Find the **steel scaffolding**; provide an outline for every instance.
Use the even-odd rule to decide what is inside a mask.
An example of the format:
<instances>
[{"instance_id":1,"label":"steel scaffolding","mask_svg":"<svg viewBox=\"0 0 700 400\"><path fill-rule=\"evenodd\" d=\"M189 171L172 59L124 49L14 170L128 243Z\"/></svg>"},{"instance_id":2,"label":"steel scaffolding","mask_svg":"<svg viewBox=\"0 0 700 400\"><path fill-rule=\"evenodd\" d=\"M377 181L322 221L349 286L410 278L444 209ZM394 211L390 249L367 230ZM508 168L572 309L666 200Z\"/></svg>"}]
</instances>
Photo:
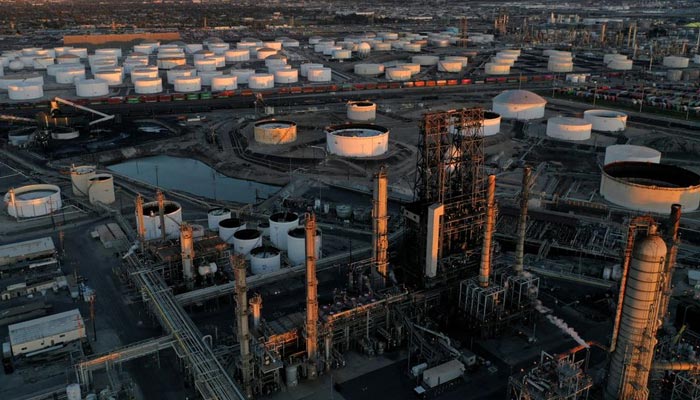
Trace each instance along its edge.
<instances>
[{"instance_id":1,"label":"steel scaffolding","mask_svg":"<svg viewBox=\"0 0 700 400\"><path fill-rule=\"evenodd\" d=\"M580 357L576 355L584 349L580 347L567 354L559 356L554 356L542 351L539 364L531 369L509 378L508 399L515 400L582 400L588 398L589 391L593 384L591 377L586 374L588 359L588 349L585 350L585 356Z\"/></svg>"}]
</instances>

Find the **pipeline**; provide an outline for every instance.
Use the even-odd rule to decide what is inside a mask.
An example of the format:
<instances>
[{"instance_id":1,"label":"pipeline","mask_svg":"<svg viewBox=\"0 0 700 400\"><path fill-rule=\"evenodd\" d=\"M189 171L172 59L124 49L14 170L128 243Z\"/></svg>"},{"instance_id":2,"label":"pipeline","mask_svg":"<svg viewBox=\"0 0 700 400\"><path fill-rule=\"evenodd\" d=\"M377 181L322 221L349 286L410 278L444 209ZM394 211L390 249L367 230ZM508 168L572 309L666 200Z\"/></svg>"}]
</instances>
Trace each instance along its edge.
<instances>
[{"instance_id":1,"label":"pipeline","mask_svg":"<svg viewBox=\"0 0 700 400\"><path fill-rule=\"evenodd\" d=\"M483 240L482 249L479 279L479 285L482 287L488 287L491 267L491 246L494 229L496 208L495 201L496 175L489 175L488 180L487 205L487 212L484 236Z\"/></svg>"},{"instance_id":2,"label":"pipeline","mask_svg":"<svg viewBox=\"0 0 700 400\"><path fill-rule=\"evenodd\" d=\"M520 204L520 216L518 228L518 232L515 257L516 259L514 269L518 275L522 274L524 266L524 252L526 236L527 220L528 206L530 187L531 168L528 166L524 166L523 173Z\"/></svg>"},{"instance_id":3,"label":"pipeline","mask_svg":"<svg viewBox=\"0 0 700 400\"><path fill-rule=\"evenodd\" d=\"M694 362L672 361L659 361L661 362L656 362L652 365L652 369L656 370L675 371L700 371L700 363Z\"/></svg>"}]
</instances>

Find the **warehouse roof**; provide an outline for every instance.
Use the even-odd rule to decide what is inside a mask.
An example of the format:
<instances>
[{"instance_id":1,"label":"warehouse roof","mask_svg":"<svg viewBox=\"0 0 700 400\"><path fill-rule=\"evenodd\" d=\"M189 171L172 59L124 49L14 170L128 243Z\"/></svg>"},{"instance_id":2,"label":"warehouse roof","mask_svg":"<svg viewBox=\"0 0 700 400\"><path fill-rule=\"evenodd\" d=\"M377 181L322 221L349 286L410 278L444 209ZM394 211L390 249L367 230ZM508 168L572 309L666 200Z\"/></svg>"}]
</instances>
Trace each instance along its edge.
<instances>
[{"instance_id":1,"label":"warehouse roof","mask_svg":"<svg viewBox=\"0 0 700 400\"><path fill-rule=\"evenodd\" d=\"M72 310L39 318L10 325L8 329L9 331L10 342L14 345L53 336L83 328L84 324L79 309Z\"/></svg>"},{"instance_id":2,"label":"warehouse roof","mask_svg":"<svg viewBox=\"0 0 700 400\"><path fill-rule=\"evenodd\" d=\"M51 254L55 251L54 243L51 237L46 237L37 239L14 243L0 246L0 265L4 265L14 263L29 258L33 258L39 256Z\"/></svg>"}]
</instances>

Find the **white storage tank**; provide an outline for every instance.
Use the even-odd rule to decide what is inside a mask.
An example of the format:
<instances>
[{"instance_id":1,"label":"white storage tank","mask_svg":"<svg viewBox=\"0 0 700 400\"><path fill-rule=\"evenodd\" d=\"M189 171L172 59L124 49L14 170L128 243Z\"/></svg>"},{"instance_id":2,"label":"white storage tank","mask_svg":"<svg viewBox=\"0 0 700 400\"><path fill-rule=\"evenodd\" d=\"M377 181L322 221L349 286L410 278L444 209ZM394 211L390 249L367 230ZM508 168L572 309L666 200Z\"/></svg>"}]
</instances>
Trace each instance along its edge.
<instances>
[{"instance_id":1,"label":"white storage tank","mask_svg":"<svg viewBox=\"0 0 700 400\"><path fill-rule=\"evenodd\" d=\"M256 229L242 229L237 231L233 235L233 247L234 253L249 258L251 251L255 248L262 246L262 233Z\"/></svg>"},{"instance_id":2,"label":"white storage tank","mask_svg":"<svg viewBox=\"0 0 700 400\"><path fill-rule=\"evenodd\" d=\"M356 64L354 67L354 73L358 75L365 76L376 76L380 75L385 72L385 68L383 64L367 63L360 64Z\"/></svg>"},{"instance_id":3,"label":"white storage tank","mask_svg":"<svg viewBox=\"0 0 700 400\"><path fill-rule=\"evenodd\" d=\"M563 117L552 117L547 122L546 135L551 138L563 140L578 141L587 140L591 138L591 123L581 118Z\"/></svg>"},{"instance_id":4,"label":"white storage tank","mask_svg":"<svg viewBox=\"0 0 700 400\"><path fill-rule=\"evenodd\" d=\"M57 57L56 60L58 64L79 64L81 60L79 56L72 54L64 54Z\"/></svg>"},{"instance_id":5,"label":"white storage tank","mask_svg":"<svg viewBox=\"0 0 700 400\"><path fill-rule=\"evenodd\" d=\"M208 46L209 50L213 51L213 52L218 55L222 55L226 52L225 51L229 50L229 44L227 43L210 43Z\"/></svg>"},{"instance_id":6,"label":"white storage tank","mask_svg":"<svg viewBox=\"0 0 700 400\"><path fill-rule=\"evenodd\" d=\"M346 60L351 58L352 54L351 50L344 49L341 49L337 50L333 50L332 54L332 58L338 60Z\"/></svg>"},{"instance_id":7,"label":"white storage tank","mask_svg":"<svg viewBox=\"0 0 700 400\"><path fill-rule=\"evenodd\" d=\"M441 60L438 64L438 72L459 73L462 69L462 62L457 60L447 61L449 60Z\"/></svg>"},{"instance_id":8,"label":"white storage tank","mask_svg":"<svg viewBox=\"0 0 700 400\"><path fill-rule=\"evenodd\" d=\"M202 71L198 73L198 75L201 79L201 84L204 86L211 86L212 80L214 77L218 77L223 76L223 71Z\"/></svg>"},{"instance_id":9,"label":"white storage tank","mask_svg":"<svg viewBox=\"0 0 700 400\"><path fill-rule=\"evenodd\" d=\"M306 228L300 227L289 231L287 235L287 253L291 266L295 266L304 264L306 257L305 250L306 252L305 229ZM317 261L321 258L322 238L321 231L317 229L315 237L315 257Z\"/></svg>"},{"instance_id":10,"label":"white storage tank","mask_svg":"<svg viewBox=\"0 0 700 400\"><path fill-rule=\"evenodd\" d=\"M76 88L76 92L77 96L82 97L88 97L107 96L109 93L109 88L106 80L98 79L77 79L75 82Z\"/></svg>"},{"instance_id":11,"label":"white storage tank","mask_svg":"<svg viewBox=\"0 0 700 400\"><path fill-rule=\"evenodd\" d=\"M499 114L504 118L508 119L527 120L541 118L544 116L546 101L538 95L529 91L523 90L507 90L493 98L493 111Z\"/></svg>"},{"instance_id":12,"label":"white storage tank","mask_svg":"<svg viewBox=\"0 0 700 400\"><path fill-rule=\"evenodd\" d=\"M216 54L212 51L206 50L198 50L200 51L196 51L193 55L193 60L195 61L200 60L212 57Z\"/></svg>"},{"instance_id":13,"label":"white storage tank","mask_svg":"<svg viewBox=\"0 0 700 400\"><path fill-rule=\"evenodd\" d=\"M299 41L294 39L291 39L287 38L282 43L284 48L298 48L300 45Z\"/></svg>"},{"instance_id":14,"label":"white storage tank","mask_svg":"<svg viewBox=\"0 0 700 400\"><path fill-rule=\"evenodd\" d=\"M162 230L159 212L158 202L149 202L143 204L143 219L145 236L145 240L161 239L162 235ZM182 210L180 204L173 201L164 200L164 214L165 226L163 227L167 238L172 239L180 237L180 226L182 223ZM137 225L140 224L137 217Z\"/></svg>"},{"instance_id":15,"label":"white storage tank","mask_svg":"<svg viewBox=\"0 0 700 400\"><path fill-rule=\"evenodd\" d=\"M88 193L89 201L92 204L100 203L105 204L113 204L116 198L115 194L113 178L112 174L98 174L89 179Z\"/></svg>"},{"instance_id":16,"label":"white storage tank","mask_svg":"<svg viewBox=\"0 0 700 400\"><path fill-rule=\"evenodd\" d=\"M297 214L290 212L281 212L272 215L269 217L270 231L270 240L275 247L281 250L287 250L287 233L291 230L299 226L299 218Z\"/></svg>"},{"instance_id":17,"label":"white storage tank","mask_svg":"<svg viewBox=\"0 0 700 400\"><path fill-rule=\"evenodd\" d=\"M450 43L450 40L448 39L441 38L437 39L434 39L430 40L430 42L432 46L441 48L448 47Z\"/></svg>"},{"instance_id":18,"label":"white storage tank","mask_svg":"<svg viewBox=\"0 0 700 400\"><path fill-rule=\"evenodd\" d=\"M154 50L153 46L146 44L139 44L133 46L133 51L136 52L148 54L151 54Z\"/></svg>"},{"instance_id":19,"label":"white storage tank","mask_svg":"<svg viewBox=\"0 0 700 400\"><path fill-rule=\"evenodd\" d=\"M87 48L73 48L68 50L68 53L71 54L75 55L81 58L82 59L87 59L88 57L88 53Z\"/></svg>"},{"instance_id":20,"label":"white storage tank","mask_svg":"<svg viewBox=\"0 0 700 400\"><path fill-rule=\"evenodd\" d=\"M282 144L294 142L297 137L297 124L292 121L276 120L265 120L254 123L254 138L257 143L266 144Z\"/></svg>"},{"instance_id":21,"label":"white storage tank","mask_svg":"<svg viewBox=\"0 0 700 400\"><path fill-rule=\"evenodd\" d=\"M101 48L95 50L95 55L103 55L110 56L116 58L121 58L122 56L122 50L119 48Z\"/></svg>"},{"instance_id":22,"label":"white storage tank","mask_svg":"<svg viewBox=\"0 0 700 400\"><path fill-rule=\"evenodd\" d=\"M603 57L603 63L607 65L608 64L612 61L615 60L627 60L627 56L623 54L613 53L608 53L610 54L605 54Z\"/></svg>"},{"instance_id":23,"label":"white storage tank","mask_svg":"<svg viewBox=\"0 0 700 400\"><path fill-rule=\"evenodd\" d=\"M249 78L253 75L255 74L255 70L251 69L231 69L229 73L233 76L237 78L237 83L240 84L248 84L249 82Z\"/></svg>"},{"instance_id":24,"label":"white storage tank","mask_svg":"<svg viewBox=\"0 0 700 400\"><path fill-rule=\"evenodd\" d=\"M588 110L584 112L584 119L592 124L592 130L603 132L620 132L625 130L628 116L624 113L617 111L598 109L594 109L592 110Z\"/></svg>"},{"instance_id":25,"label":"white storage tank","mask_svg":"<svg viewBox=\"0 0 700 400\"><path fill-rule=\"evenodd\" d=\"M257 73L252 75L248 77L248 84L249 88L254 89L268 89L274 87L274 75L270 74L261 73Z\"/></svg>"},{"instance_id":26,"label":"white storage tank","mask_svg":"<svg viewBox=\"0 0 700 400\"><path fill-rule=\"evenodd\" d=\"M262 60L263 60L272 55L277 54L277 50L270 48L264 47L257 50L257 59Z\"/></svg>"},{"instance_id":27,"label":"white storage tank","mask_svg":"<svg viewBox=\"0 0 700 400\"><path fill-rule=\"evenodd\" d=\"M214 59L210 58L204 58L202 59L194 60L194 65L197 71L212 71L216 70L216 62Z\"/></svg>"},{"instance_id":28,"label":"white storage tank","mask_svg":"<svg viewBox=\"0 0 700 400\"><path fill-rule=\"evenodd\" d=\"M421 50L421 45L416 43L408 43L403 46L403 50L407 52L415 53L419 53Z\"/></svg>"},{"instance_id":29,"label":"white storage tank","mask_svg":"<svg viewBox=\"0 0 700 400\"><path fill-rule=\"evenodd\" d=\"M211 90L214 91L237 90L237 78L234 76L215 76L211 78Z\"/></svg>"},{"instance_id":30,"label":"white storage tank","mask_svg":"<svg viewBox=\"0 0 700 400\"><path fill-rule=\"evenodd\" d=\"M68 54L69 50L73 48L74 47L68 46L65 46L61 47L54 47L55 56L59 56L61 55Z\"/></svg>"},{"instance_id":31,"label":"white storage tank","mask_svg":"<svg viewBox=\"0 0 700 400\"><path fill-rule=\"evenodd\" d=\"M340 125L329 126L325 129L326 133L327 149L329 153L345 157L358 158L374 157L383 155L388 151L389 135L389 130L382 126L371 124L344 124Z\"/></svg>"},{"instance_id":32,"label":"white storage tank","mask_svg":"<svg viewBox=\"0 0 700 400\"><path fill-rule=\"evenodd\" d=\"M161 69L168 70L186 64L186 59L183 57L167 57L165 58L159 58L157 61L158 68Z\"/></svg>"},{"instance_id":33,"label":"white storage tank","mask_svg":"<svg viewBox=\"0 0 700 400\"><path fill-rule=\"evenodd\" d=\"M612 70L632 70L633 66L633 62L634 61L625 59L625 60L614 59L607 64L607 67Z\"/></svg>"},{"instance_id":34,"label":"white storage tank","mask_svg":"<svg viewBox=\"0 0 700 400\"><path fill-rule=\"evenodd\" d=\"M422 66L432 66L437 65L439 61L439 57L435 56L423 55L419 55L417 56L413 56L412 59L412 63L418 64Z\"/></svg>"},{"instance_id":35,"label":"white storage tank","mask_svg":"<svg viewBox=\"0 0 700 400\"><path fill-rule=\"evenodd\" d=\"M376 42L374 42L373 46L373 50L376 51L390 51L392 48L392 44L390 43Z\"/></svg>"},{"instance_id":36,"label":"white storage tank","mask_svg":"<svg viewBox=\"0 0 700 400\"><path fill-rule=\"evenodd\" d=\"M154 94L162 92L163 88L162 83L162 78L156 77L158 78L141 78L133 79L134 88L136 94Z\"/></svg>"},{"instance_id":37,"label":"white storage tank","mask_svg":"<svg viewBox=\"0 0 700 400\"><path fill-rule=\"evenodd\" d=\"M143 67L136 67L132 69L130 75L132 80L140 79L149 78L149 79L158 78L159 74L157 67L145 66Z\"/></svg>"},{"instance_id":38,"label":"white storage tank","mask_svg":"<svg viewBox=\"0 0 700 400\"><path fill-rule=\"evenodd\" d=\"M324 67L322 68L313 68L309 69L307 77L310 82L330 82L332 75L332 69Z\"/></svg>"},{"instance_id":39,"label":"white storage tank","mask_svg":"<svg viewBox=\"0 0 700 400\"><path fill-rule=\"evenodd\" d=\"M515 59L506 59L496 58L492 58L491 62L496 64L500 64L507 65L512 67L515 63Z\"/></svg>"},{"instance_id":40,"label":"white storage tank","mask_svg":"<svg viewBox=\"0 0 700 400\"><path fill-rule=\"evenodd\" d=\"M226 63L225 58L223 55L215 55L211 57L210 58L214 61L217 68L221 68L225 67Z\"/></svg>"},{"instance_id":41,"label":"white storage tank","mask_svg":"<svg viewBox=\"0 0 700 400\"><path fill-rule=\"evenodd\" d=\"M375 103L368 101L352 101L347 103L347 118L352 121L365 122L372 121L376 119L376 114L377 106Z\"/></svg>"},{"instance_id":42,"label":"white storage tank","mask_svg":"<svg viewBox=\"0 0 700 400\"><path fill-rule=\"evenodd\" d=\"M174 91L184 93L192 92L196 92L201 91L201 78L197 76L191 77L184 77L176 78L174 82Z\"/></svg>"},{"instance_id":43,"label":"white storage tank","mask_svg":"<svg viewBox=\"0 0 700 400\"><path fill-rule=\"evenodd\" d=\"M27 82L22 82L16 84L8 85L8 95L10 100L28 100L37 99L43 97L43 86L39 84L35 83Z\"/></svg>"},{"instance_id":44,"label":"white storage tank","mask_svg":"<svg viewBox=\"0 0 700 400\"><path fill-rule=\"evenodd\" d=\"M15 75L5 76L0 76L0 89L8 90L9 85L25 83L30 83L43 85L44 83L43 76L34 74L19 74Z\"/></svg>"},{"instance_id":45,"label":"white storage tank","mask_svg":"<svg viewBox=\"0 0 700 400\"><path fill-rule=\"evenodd\" d=\"M196 70L194 67L187 65L183 65L169 70L166 72L167 82L174 85L177 78L189 78L196 77Z\"/></svg>"},{"instance_id":46,"label":"white storage tank","mask_svg":"<svg viewBox=\"0 0 700 400\"><path fill-rule=\"evenodd\" d=\"M323 37L319 36L310 36L308 40L309 45L315 45L319 43L323 40Z\"/></svg>"},{"instance_id":47,"label":"white storage tank","mask_svg":"<svg viewBox=\"0 0 700 400\"><path fill-rule=\"evenodd\" d=\"M553 72L558 72L562 73L569 72L573 71L573 62L571 61L557 59L552 60L551 58L548 62L548 71Z\"/></svg>"},{"instance_id":48,"label":"white storage tank","mask_svg":"<svg viewBox=\"0 0 700 400\"><path fill-rule=\"evenodd\" d=\"M72 193L77 196L83 196L87 197L88 195L89 180L96 175L96 167L89 165L84 165L80 166L72 166L70 171L71 177L72 189Z\"/></svg>"},{"instance_id":49,"label":"white storage tank","mask_svg":"<svg viewBox=\"0 0 700 400\"><path fill-rule=\"evenodd\" d=\"M689 64L689 58L685 57L673 56L666 56L663 60L663 66L671 68L687 68Z\"/></svg>"},{"instance_id":50,"label":"white storage tank","mask_svg":"<svg viewBox=\"0 0 700 400\"><path fill-rule=\"evenodd\" d=\"M19 71L25 68L25 64L22 61L18 60L13 60L9 62L9 69L13 71Z\"/></svg>"},{"instance_id":51,"label":"white storage tank","mask_svg":"<svg viewBox=\"0 0 700 400\"><path fill-rule=\"evenodd\" d=\"M269 41L267 42L263 42L263 46L269 48L277 50L282 50L282 42L278 41Z\"/></svg>"},{"instance_id":52,"label":"white storage tank","mask_svg":"<svg viewBox=\"0 0 700 400\"><path fill-rule=\"evenodd\" d=\"M226 208L214 208L209 210L207 215L208 229L212 231L219 232L219 223L224 220L230 219L232 215L230 209Z\"/></svg>"},{"instance_id":53,"label":"white storage tank","mask_svg":"<svg viewBox=\"0 0 700 400\"><path fill-rule=\"evenodd\" d=\"M505 75L510 74L510 70L511 66L507 64L502 64L494 62L490 62L485 64L485 73L488 75Z\"/></svg>"},{"instance_id":54,"label":"white storage tank","mask_svg":"<svg viewBox=\"0 0 700 400\"><path fill-rule=\"evenodd\" d=\"M659 164L661 160L661 153L658 151L649 147L633 145L611 145L606 148L604 161L604 165L616 162L629 161L652 163Z\"/></svg>"},{"instance_id":55,"label":"white storage tank","mask_svg":"<svg viewBox=\"0 0 700 400\"><path fill-rule=\"evenodd\" d=\"M228 50L224 53L225 61L231 63L235 62L250 61L250 51L247 49L231 49L233 50Z\"/></svg>"},{"instance_id":56,"label":"white storage tank","mask_svg":"<svg viewBox=\"0 0 700 400\"><path fill-rule=\"evenodd\" d=\"M365 58L369 56L371 51L371 47L368 43L364 42L363 42L358 45L357 50L358 56L361 58Z\"/></svg>"},{"instance_id":57,"label":"white storage tank","mask_svg":"<svg viewBox=\"0 0 700 400\"><path fill-rule=\"evenodd\" d=\"M55 185L45 184L33 184L14 189L10 189L4 196L4 202L9 215L16 218L26 218L42 216L50 214L61 209L62 205L61 195L61 191L59 187Z\"/></svg>"},{"instance_id":58,"label":"white storage tank","mask_svg":"<svg viewBox=\"0 0 700 400\"><path fill-rule=\"evenodd\" d=\"M399 68L408 69L410 72L412 77L413 76L417 74L421 72L421 67L419 64L411 63L399 63L395 65L395 67Z\"/></svg>"},{"instance_id":59,"label":"white storage tank","mask_svg":"<svg viewBox=\"0 0 700 400\"><path fill-rule=\"evenodd\" d=\"M294 83L298 82L298 69L281 69L283 70L278 70L274 72L274 83L285 84Z\"/></svg>"},{"instance_id":60,"label":"white storage tank","mask_svg":"<svg viewBox=\"0 0 700 400\"><path fill-rule=\"evenodd\" d=\"M387 68L385 71L385 77L387 80L398 81L405 81L410 80L411 76L411 72L409 69L400 67L395 67L391 68Z\"/></svg>"},{"instance_id":61,"label":"white storage tank","mask_svg":"<svg viewBox=\"0 0 700 400\"><path fill-rule=\"evenodd\" d=\"M485 111L484 113L483 132L483 136L491 136L500 133L501 118L502 120L501 115L495 112L489 111Z\"/></svg>"},{"instance_id":62,"label":"white storage tank","mask_svg":"<svg viewBox=\"0 0 700 400\"><path fill-rule=\"evenodd\" d=\"M121 85L123 78L123 74L121 69L105 69L92 73L96 79L101 79L107 82L108 86L114 86Z\"/></svg>"},{"instance_id":63,"label":"white storage tank","mask_svg":"<svg viewBox=\"0 0 700 400\"><path fill-rule=\"evenodd\" d=\"M43 57L39 58L35 58L33 61L33 68L36 70L45 70L50 65L54 65L54 58L50 57Z\"/></svg>"},{"instance_id":64,"label":"white storage tank","mask_svg":"<svg viewBox=\"0 0 700 400\"><path fill-rule=\"evenodd\" d=\"M234 235L237 231L241 230L246 229L247 225L243 221L238 218L227 218L219 221L219 237L224 241L232 245Z\"/></svg>"},{"instance_id":65,"label":"white storage tank","mask_svg":"<svg viewBox=\"0 0 700 400\"><path fill-rule=\"evenodd\" d=\"M323 68L324 66L323 64L313 63L304 63L300 65L300 74L303 78L308 76L308 70L312 68Z\"/></svg>"},{"instance_id":66,"label":"white storage tank","mask_svg":"<svg viewBox=\"0 0 700 400\"><path fill-rule=\"evenodd\" d=\"M203 49L203 44L199 43L189 43L185 45L185 49L188 54L193 54Z\"/></svg>"},{"instance_id":67,"label":"white storage tank","mask_svg":"<svg viewBox=\"0 0 700 400\"><path fill-rule=\"evenodd\" d=\"M268 246L263 246L253 249L250 253L251 271L253 275L260 275L273 272L280 270L281 262L281 252L274 247Z\"/></svg>"}]
</instances>

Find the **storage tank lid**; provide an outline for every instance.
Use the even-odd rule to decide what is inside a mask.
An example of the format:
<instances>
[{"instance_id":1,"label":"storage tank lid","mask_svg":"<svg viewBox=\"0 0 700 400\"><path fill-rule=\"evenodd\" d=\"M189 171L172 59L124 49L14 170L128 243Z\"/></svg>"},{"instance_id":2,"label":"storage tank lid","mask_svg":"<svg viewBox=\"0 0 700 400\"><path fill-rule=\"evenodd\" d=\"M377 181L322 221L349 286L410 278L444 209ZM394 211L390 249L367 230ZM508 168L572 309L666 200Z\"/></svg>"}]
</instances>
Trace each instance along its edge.
<instances>
[{"instance_id":1,"label":"storage tank lid","mask_svg":"<svg viewBox=\"0 0 700 400\"><path fill-rule=\"evenodd\" d=\"M525 90L507 90L494 97L493 101L497 103L514 104L521 104L544 105L547 103L545 99L538 95L532 92Z\"/></svg>"}]
</instances>

